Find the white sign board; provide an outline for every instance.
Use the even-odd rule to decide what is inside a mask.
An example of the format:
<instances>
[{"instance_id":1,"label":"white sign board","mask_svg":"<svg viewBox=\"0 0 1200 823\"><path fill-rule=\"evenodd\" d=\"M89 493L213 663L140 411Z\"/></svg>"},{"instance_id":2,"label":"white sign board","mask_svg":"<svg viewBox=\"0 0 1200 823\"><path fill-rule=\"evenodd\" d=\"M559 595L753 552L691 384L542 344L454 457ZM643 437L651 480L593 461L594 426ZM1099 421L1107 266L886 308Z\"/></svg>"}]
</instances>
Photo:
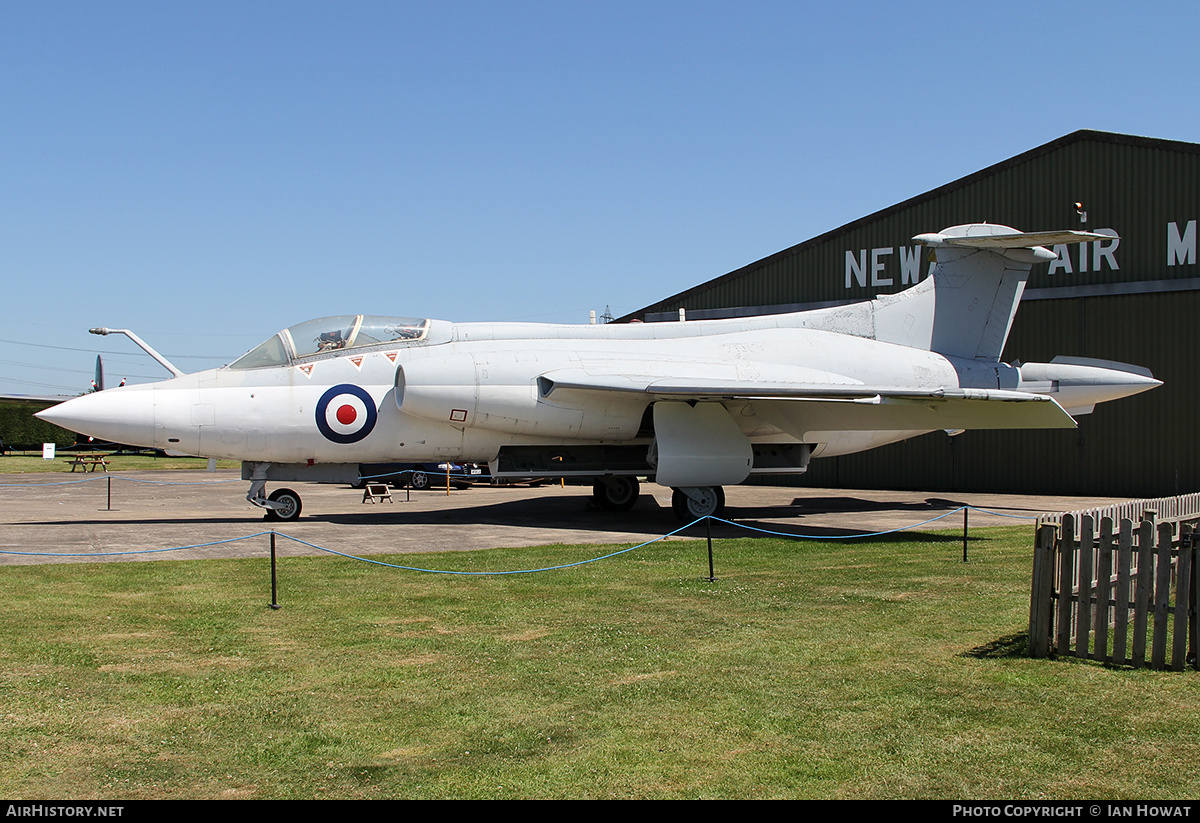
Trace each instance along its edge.
<instances>
[{"instance_id":1,"label":"white sign board","mask_svg":"<svg viewBox=\"0 0 1200 823\"><path fill-rule=\"evenodd\" d=\"M42 456L44 460L53 460L55 457L56 444L52 442L50 443L43 443Z\"/></svg>"}]
</instances>

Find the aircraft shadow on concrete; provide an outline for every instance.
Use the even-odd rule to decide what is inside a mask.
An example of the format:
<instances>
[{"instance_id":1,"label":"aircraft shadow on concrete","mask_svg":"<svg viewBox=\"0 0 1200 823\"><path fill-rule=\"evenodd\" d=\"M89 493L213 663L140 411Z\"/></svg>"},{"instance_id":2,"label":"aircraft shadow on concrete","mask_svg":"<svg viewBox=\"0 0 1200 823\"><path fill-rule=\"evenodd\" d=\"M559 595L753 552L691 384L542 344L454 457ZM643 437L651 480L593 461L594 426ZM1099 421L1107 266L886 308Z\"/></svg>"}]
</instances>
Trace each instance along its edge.
<instances>
[{"instance_id":1,"label":"aircraft shadow on concrete","mask_svg":"<svg viewBox=\"0 0 1200 823\"><path fill-rule=\"evenodd\" d=\"M644 537L662 536L680 530L680 525L669 507L660 506L652 497L645 496L628 512L595 511L585 498L544 496L482 505L467 505L448 510L420 511L388 510L381 503L376 511L360 513L313 514L308 519L350 526L360 522L381 525L426 525L475 523L483 525L629 534ZM863 530L823 526L805 526L780 522L805 515L832 511L909 510L925 512L951 510L962 504L933 499L921 504L852 500L840 508L824 507L825 502L845 502L837 498L821 498L822 507L815 510L806 499L802 508L795 502L790 506L729 506L723 519L740 525L719 522L695 524L680 532L682 536L725 538L739 537L766 538L779 536L752 530L783 531L783 536L808 537L845 537L859 534ZM927 541L956 540L961 538L921 534L910 537ZM888 539L911 539L900 533L892 533ZM792 535L787 532L798 527L803 530Z\"/></svg>"},{"instance_id":2,"label":"aircraft shadow on concrete","mask_svg":"<svg viewBox=\"0 0 1200 823\"><path fill-rule=\"evenodd\" d=\"M342 526L406 526L470 525L626 534L639 539L658 537L679 531L680 525L670 508L662 506L647 494L628 512L597 511L586 497L547 495L497 503L460 505L450 509L424 510L405 509L406 501L384 502L364 511L329 513L305 512L298 523L327 523ZM686 537L749 538L795 537L800 539L844 538L862 535L865 529L803 524L804 515L866 512L909 511L918 516L949 511L963 504L934 497L921 502L868 500L851 497L796 498L789 506L729 506L723 519L739 525L719 522L695 524L678 533ZM217 526L240 525L267 530L293 524L267 521L248 510L245 515L212 517L194 516L166 516L127 518L79 518L71 520L29 521L12 525L61 526L185 524L192 526ZM873 535L882 528L856 539L936 542L961 540L959 536L933 535L926 531L891 531L882 535ZM925 528L938 531L955 528L957 524L948 520L928 524Z\"/></svg>"},{"instance_id":3,"label":"aircraft shadow on concrete","mask_svg":"<svg viewBox=\"0 0 1200 823\"><path fill-rule=\"evenodd\" d=\"M475 524L488 526L614 532L656 536L675 530L678 526L671 509L660 507L653 498L645 497L628 512L613 512L592 510L588 503L590 499L577 496L545 496L483 504L468 503L447 509L427 510L406 509L406 502L379 503L371 510L349 513L315 513L303 515L303 519L347 526L358 524L387 525L434 525L445 524L466 525Z\"/></svg>"},{"instance_id":4,"label":"aircraft shadow on concrete","mask_svg":"<svg viewBox=\"0 0 1200 823\"><path fill-rule=\"evenodd\" d=\"M811 514L878 511L897 511L932 512L953 510L969 504L964 501L935 497L930 497L922 501L873 500L851 497L828 497L798 497L793 500L791 505L799 509L798 514ZM1027 508L1015 506L990 505L984 508L997 511L1028 512Z\"/></svg>"}]
</instances>

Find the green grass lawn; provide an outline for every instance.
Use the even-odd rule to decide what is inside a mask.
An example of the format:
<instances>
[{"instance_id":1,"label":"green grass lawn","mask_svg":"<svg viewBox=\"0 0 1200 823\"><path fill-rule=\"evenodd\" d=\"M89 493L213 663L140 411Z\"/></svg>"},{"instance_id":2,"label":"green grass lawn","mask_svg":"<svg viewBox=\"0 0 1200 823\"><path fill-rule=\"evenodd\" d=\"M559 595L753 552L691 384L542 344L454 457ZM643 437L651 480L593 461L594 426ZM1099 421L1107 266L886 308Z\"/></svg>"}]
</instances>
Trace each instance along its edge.
<instances>
[{"instance_id":1,"label":"green grass lawn","mask_svg":"<svg viewBox=\"0 0 1200 823\"><path fill-rule=\"evenodd\" d=\"M280 561L279 611L271 610L268 560L173 561L5 567L0 576L6 618L0 647L0 795L12 798L1177 798L1200 797L1200 680L1196 674L1119 670L1088 663L1029 660L1021 655L1028 616L1031 528L977 530L965 565L957 535L908 535L887 541L805 542L750 538L715 542L717 582L708 582L705 542L671 539L598 564L539 574L479 577L420 574L331 556ZM404 565L469 570L536 568L604 554L604 547L548 547L391 558Z\"/></svg>"},{"instance_id":2,"label":"green grass lawn","mask_svg":"<svg viewBox=\"0 0 1200 823\"><path fill-rule=\"evenodd\" d=\"M138 470L189 470L204 469L207 465L206 458L180 457L163 457L152 454L111 454L107 452L81 452L57 450L54 460L44 460L39 452L12 452L0 457L0 474L52 472L72 472L71 460L78 454L101 454L105 456L109 471ZM240 462L232 460L218 460L217 468L240 468ZM74 467L76 475L86 469L82 467Z\"/></svg>"}]
</instances>

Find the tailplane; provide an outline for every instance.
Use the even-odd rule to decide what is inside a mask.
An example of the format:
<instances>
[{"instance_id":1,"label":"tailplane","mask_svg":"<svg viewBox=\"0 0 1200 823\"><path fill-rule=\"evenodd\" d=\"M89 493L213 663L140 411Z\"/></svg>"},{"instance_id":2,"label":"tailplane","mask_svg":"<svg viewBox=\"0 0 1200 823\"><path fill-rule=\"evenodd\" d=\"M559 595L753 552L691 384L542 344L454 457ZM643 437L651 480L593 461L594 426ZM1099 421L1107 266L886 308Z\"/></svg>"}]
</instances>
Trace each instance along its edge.
<instances>
[{"instance_id":1,"label":"tailplane","mask_svg":"<svg viewBox=\"0 0 1200 823\"><path fill-rule=\"evenodd\" d=\"M1112 237L1074 231L1023 233L1009 227L991 224L967 224L912 238L916 243L926 246L937 257L932 276L900 294L881 296L872 302L875 336L877 340L934 351L944 355L978 360L999 361L1032 265L1057 258L1045 245L1084 242Z\"/></svg>"}]
</instances>

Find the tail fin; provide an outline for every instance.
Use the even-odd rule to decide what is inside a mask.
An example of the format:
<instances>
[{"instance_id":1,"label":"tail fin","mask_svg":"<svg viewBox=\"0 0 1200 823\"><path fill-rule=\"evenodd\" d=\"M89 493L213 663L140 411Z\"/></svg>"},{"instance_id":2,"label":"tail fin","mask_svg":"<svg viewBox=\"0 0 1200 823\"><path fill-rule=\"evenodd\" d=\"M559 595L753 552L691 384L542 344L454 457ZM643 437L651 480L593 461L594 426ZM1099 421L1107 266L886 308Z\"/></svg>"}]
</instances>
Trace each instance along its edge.
<instances>
[{"instance_id":1,"label":"tail fin","mask_svg":"<svg viewBox=\"0 0 1200 823\"><path fill-rule=\"evenodd\" d=\"M900 294L881 296L872 302L876 339L963 358L998 361L1003 350L1032 264L1057 259L1055 254L1043 246L1112 238L1085 232L1070 231L1022 233L1008 227L990 224L967 224L913 237L915 243L927 246L938 261L930 277Z\"/></svg>"}]
</instances>

